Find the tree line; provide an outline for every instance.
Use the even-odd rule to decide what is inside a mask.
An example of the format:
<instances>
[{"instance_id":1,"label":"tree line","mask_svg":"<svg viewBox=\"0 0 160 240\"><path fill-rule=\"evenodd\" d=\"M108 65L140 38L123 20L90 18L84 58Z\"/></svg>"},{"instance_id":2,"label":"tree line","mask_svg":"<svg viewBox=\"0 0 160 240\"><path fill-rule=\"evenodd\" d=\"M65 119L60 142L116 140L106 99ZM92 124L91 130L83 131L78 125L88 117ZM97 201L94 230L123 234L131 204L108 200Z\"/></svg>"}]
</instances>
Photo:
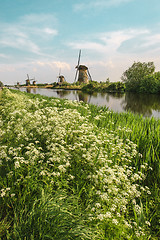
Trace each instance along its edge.
<instances>
[{"instance_id":1,"label":"tree line","mask_svg":"<svg viewBox=\"0 0 160 240\"><path fill-rule=\"evenodd\" d=\"M123 81L115 82L110 82L108 77L107 82L101 82L99 83L95 81L90 81L89 84L81 84L81 88L79 89L86 91L92 91L90 92L97 91L108 91L125 92L123 91L142 93L160 93L160 71L156 72L155 71L155 66L153 62L147 62L149 63L143 62L134 62L131 67L128 68L122 75L121 80ZM60 87L64 86L68 86L68 88L75 84L70 84L66 82ZM0 80L0 87L3 87L3 84ZM77 86L79 84L77 83L76 83Z\"/></svg>"},{"instance_id":2,"label":"tree line","mask_svg":"<svg viewBox=\"0 0 160 240\"><path fill-rule=\"evenodd\" d=\"M126 89L126 91L129 91L141 93L159 93L160 91L160 71L156 72L155 71L155 66L153 62L147 62L149 63L142 62L144 63L138 62L134 62L131 67L128 68L123 74L121 78L121 79L125 85Z\"/></svg>"}]
</instances>

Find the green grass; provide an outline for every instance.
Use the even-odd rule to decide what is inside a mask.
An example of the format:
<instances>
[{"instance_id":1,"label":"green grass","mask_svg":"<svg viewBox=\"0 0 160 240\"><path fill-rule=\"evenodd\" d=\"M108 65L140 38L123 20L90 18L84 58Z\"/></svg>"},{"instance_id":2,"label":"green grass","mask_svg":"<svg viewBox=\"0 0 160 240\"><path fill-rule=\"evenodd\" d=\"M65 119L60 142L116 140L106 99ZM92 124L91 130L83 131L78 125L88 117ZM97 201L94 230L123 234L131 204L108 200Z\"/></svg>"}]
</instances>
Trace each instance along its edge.
<instances>
[{"instance_id":1,"label":"green grass","mask_svg":"<svg viewBox=\"0 0 160 240\"><path fill-rule=\"evenodd\" d=\"M160 196L159 192L160 178L160 163L159 159L160 153L160 120L151 119L129 113L120 114L109 111L105 108L87 104L45 97L38 95L34 95L12 90L4 89L0 101L0 157L0 204L1 208L0 217L0 239L7 239L116 239L158 239L160 234L159 222Z\"/></svg>"}]
</instances>

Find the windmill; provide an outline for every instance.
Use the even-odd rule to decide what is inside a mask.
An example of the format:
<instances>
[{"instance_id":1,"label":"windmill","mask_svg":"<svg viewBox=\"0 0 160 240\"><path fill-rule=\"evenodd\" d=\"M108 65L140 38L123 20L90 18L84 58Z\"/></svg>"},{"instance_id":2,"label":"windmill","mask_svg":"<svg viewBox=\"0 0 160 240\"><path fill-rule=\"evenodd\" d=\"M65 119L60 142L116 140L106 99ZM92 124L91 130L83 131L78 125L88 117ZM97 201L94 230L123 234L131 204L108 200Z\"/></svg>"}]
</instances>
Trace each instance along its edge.
<instances>
[{"instance_id":1,"label":"windmill","mask_svg":"<svg viewBox=\"0 0 160 240\"><path fill-rule=\"evenodd\" d=\"M17 82L16 86L19 87L21 83L18 81Z\"/></svg>"},{"instance_id":2,"label":"windmill","mask_svg":"<svg viewBox=\"0 0 160 240\"><path fill-rule=\"evenodd\" d=\"M58 84L61 84L65 82L65 78L62 74L61 76L61 68L59 71L59 74L57 78L58 78Z\"/></svg>"},{"instance_id":3,"label":"windmill","mask_svg":"<svg viewBox=\"0 0 160 240\"><path fill-rule=\"evenodd\" d=\"M90 79L92 82L92 79L88 69L89 68L84 65L80 65L81 51L80 49L78 59L78 63L76 67L77 71L76 69L76 72L74 81L76 82L76 80L80 83L88 83ZM77 78L77 74L78 76L78 81Z\"/></svg>"},{"instance_id":4,"label":"windmill","mask_svg":"<svg viewBox=\"0 0 160 240\"><path fill-rule=\"evenodd\" d=\"M34 79L30 79L33 80L33 85L35 86L36 85L36 81L34 76Z\"/></svg>"},{"instance_id":5,"label":"windmill","mask_svg":"<svg viewBox=\"0 0 160 240\"><path fill-rule=\"evenodd\" d=\"M34 85L35 85L35 81L36 83L35 78L33 79L30 79L28 74L27 73L26 86L30 86L30 81L33 80Z\"/></svg>"}]
</instances>

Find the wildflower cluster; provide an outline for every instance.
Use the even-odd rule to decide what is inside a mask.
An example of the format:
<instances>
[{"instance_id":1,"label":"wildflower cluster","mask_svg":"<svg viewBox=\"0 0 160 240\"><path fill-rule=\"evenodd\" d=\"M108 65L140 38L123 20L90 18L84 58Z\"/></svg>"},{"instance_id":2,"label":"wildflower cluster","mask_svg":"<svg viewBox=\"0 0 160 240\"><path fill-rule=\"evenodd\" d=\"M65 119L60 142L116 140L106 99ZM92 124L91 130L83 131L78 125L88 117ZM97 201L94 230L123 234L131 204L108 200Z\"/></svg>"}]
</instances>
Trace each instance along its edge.
<instances>
[{"instance_id":1,"label":"wildflower cluster","mask_svg":"<svg viewBox=\"0 0 160 240\"><path fill-rule=\"evenodd\" d=\"M150 223L145 218L143 224L134 216L139 216L142 212L142 205L140 205L140 199L142 195L150 193L148 188L139 183L145 179L144 172L148 164L141 166L138 172L133 166L134 158L139 155L136 149L136 145L128 139L123 140L118 136L119 128L113 132L106 128L99 128L96 123L105 116L99 112L99 116L95 118L95 124L88 121L90 117L88 107L82 103L68 101L62 102L58 99L52 99L48 100L41 98L32 98L22 93L16 93L6 90L3 97L3 105L1 108L1 116L0 120L1 132L0 153L1 157L0 164L0 172L2 173L0 179L1 197L0 202L4 207L11 206L14 208L21 197L26 204L31 197L33 202L40 194L40 188L48 189L53 194L60 189L66 189L68 195L73 194L78 194L80 201L87 212L92 225L99 223L100 228L105 230L104 237L116 235L130 238L136 234L137 238L144 237L146 228ZM76 107L80 107L85 113L88 112L87 116L81 114ZM107 234L106 229L110 229ZM113 234L116 228L117 232Z\"/></svg>"}]
</instances>

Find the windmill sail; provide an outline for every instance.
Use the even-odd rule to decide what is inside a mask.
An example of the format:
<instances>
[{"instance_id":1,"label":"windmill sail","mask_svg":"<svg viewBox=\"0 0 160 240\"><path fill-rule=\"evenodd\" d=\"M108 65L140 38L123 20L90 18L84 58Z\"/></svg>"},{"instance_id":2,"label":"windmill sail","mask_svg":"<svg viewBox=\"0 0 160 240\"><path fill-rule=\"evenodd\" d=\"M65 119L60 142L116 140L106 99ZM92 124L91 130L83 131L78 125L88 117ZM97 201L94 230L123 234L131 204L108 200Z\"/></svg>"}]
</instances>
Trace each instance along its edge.
<instances>
[{"instance_id":1,"label":"windmill sail","mask_svg":"<svg viewBox=\"0 0 160 240\"><path fill-rule=\"evenodd\" d=\"M76 81L78 72L79 64L80 64L81 50L79 52L78 63L76 67L77 68L74 81Z\"/></svg>"},{"instance_id":2,"label":"windmill sail","mask_svg":"<svg viewBox=\"0 0 160 240\"><path fill-rule=\"evenodd\" d=\"M92 78L88 69L87 70L90 81L92 81Z\"/></svg>"}]
</instances>

